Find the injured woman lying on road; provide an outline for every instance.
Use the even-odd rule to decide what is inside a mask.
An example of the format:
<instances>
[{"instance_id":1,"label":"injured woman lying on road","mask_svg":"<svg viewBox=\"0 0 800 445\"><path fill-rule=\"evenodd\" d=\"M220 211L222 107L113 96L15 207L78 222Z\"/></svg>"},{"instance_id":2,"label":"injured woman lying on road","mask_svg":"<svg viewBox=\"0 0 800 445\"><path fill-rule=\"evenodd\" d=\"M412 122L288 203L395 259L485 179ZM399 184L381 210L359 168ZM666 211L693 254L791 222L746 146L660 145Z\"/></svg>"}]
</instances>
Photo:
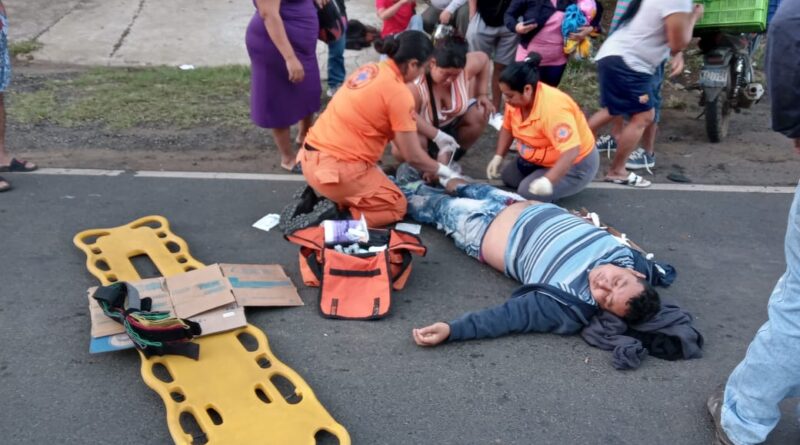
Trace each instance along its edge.
<instances>
[{"instance_id":1,"label":"injured woman lying on road","mask_svg":"<svg viewBox=\"0 0 800 445\"><path fill-rule=\"evenodd\" d=\"M528 201L514 193L503 191L486 184L471 183L459 178L449 179L445 189L426 186L412 168L404 164L398 169L396 182L408 200L408 216L420 223L432 224L452 237L458 248L523 284L501 305L470 313L448 323L440 322L413 331L414 341L421 346L435 346L444 342L497 337L514 333L543 332L562 334L580 334L593 346L614 351L613 365L619 369L636 368L647 353L669 359L692 358L701 356L702 336L691 325L692 317L673 304L663 303L653 286L668 286L674 280L675 270L671 266L648 260L641 252L628 246L607 231L553 204Z\"/></svg>"}]
</instances>

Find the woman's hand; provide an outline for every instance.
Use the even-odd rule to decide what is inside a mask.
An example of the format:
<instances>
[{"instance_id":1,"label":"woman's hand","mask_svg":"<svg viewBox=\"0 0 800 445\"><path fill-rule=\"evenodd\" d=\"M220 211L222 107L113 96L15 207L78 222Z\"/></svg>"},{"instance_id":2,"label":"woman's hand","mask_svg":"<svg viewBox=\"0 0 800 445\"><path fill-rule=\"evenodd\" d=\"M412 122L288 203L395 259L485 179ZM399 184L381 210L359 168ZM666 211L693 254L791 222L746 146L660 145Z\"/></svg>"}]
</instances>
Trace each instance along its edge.
<instances>
[{"instance_id":1,"label":"woman's hand","mask_svg":"<svg viewBox=\"0 0 800 445\"><path fill-rule=\"evenodd\" d=\"M585 26L580 28L579 28L577 32L569 34L569 39L574 41L579 42L583 41L591 33L594 28L591 26Z\"/></svg>"},{"instance_id":2,"label":"woman's hand","mask_svg":"<svg viewBox=\"0 0 800 445\"><path fill-rule=\"evenodd\" d=\"M429 347L435 346L445 341L449 337L451 329L448 324L442 322L438 322L429 326L422 328L412 330L412 333L415 343L420 346Z\"/></svg>"},{"instance_id":3,"label":"woman's hand","mask_svg":"<svg viewBox=\"0 0 800 445\"><path fill-rule=\"evenodd\" d=\"M526 25L521 22L520 22L516 24L515 29L516 32L521 35L527 34L537 28L538 24L536 22Z\"/></svg>"},{"instance_id":4,"label":"woman's hand","mask_svg":"<svg viewBox=\"0 0 800 445\"><path fill-rule=\"evenodd\" d=\"M488 120L491 115L496 112L496 110L492 102L488 98L487 94L480 94L477 99L477 105L482 112L483 112L484 118Z\"/></svg>"},{"instance_id":5,"label":"woman's hand","mask_svg":"<svg viewBox=\"0 0 800 445\"><path fill-rule=\"evenodd\" d=\"M286 66L289 76L289 81L293 83L299 83L303 81L305 73L302 65L298 59L296 57L286 60Z\"/></svg>"},{"instance_id":6,"label":"woman's hand","mask_svg":"<svg viewBox=\"0 0 800 445\"><path fill-rule=\"evenodd\" d=\"M685 65L684 57L683 52L679 52L672 56L670 61L670 65L671 69L669 77L674 77L679 75L683 72Z\"/></svg>"}]
</instances>

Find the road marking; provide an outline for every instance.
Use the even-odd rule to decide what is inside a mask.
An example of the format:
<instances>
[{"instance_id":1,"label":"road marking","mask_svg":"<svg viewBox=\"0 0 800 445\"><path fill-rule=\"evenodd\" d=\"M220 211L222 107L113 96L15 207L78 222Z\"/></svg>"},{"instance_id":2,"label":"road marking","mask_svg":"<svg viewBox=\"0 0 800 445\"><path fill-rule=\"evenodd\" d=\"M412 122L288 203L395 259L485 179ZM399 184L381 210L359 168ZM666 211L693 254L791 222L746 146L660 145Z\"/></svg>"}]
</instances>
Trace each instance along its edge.
<instances>
[{"instance_id":1,"label":"road marking","mask_svg":"<svg viewBox=\"0 0 800 445\"><path fill-rule=\"evenodd\" d=\"M133 175L137 177L158 178L200 179L248 180L288 182L305 182L304 176L295 174L263 174L241 173L209 172L181 172L159 171L138 171Z\"/></svg>"},{"instance_id":2,"label":"road marking","mask_svg":"<svg viewBox=\"0 0 800 445\"><path fill-rule=\"evenodd\" d=\"M124 173L124 170L111 170L89 169L56 168L41 168L29 173L31 174L52 175L65 175L88 176L118 176Z\"/></svg>"},{"instance_id":3,"label":"road marking","mask_svg":"<svg viewBox=\"0 0 800 445\"><path fill-rule=\"evenodd\" d=\"M301 175L289 174L265 174L243 173L209 172L152 171L137 171L131 172L135 177L148 178L197 179L270 181L281 182L304 182L305 178ZM796 187L778 186L753 186L686 184L657 183L647 188L640 189L636 192L659 191L703 192L742 193L784 194L794 194ZM42 168L31 173L36 174L55 175L102 176L121 176L125 170L76 169L60 168ZM603 190L631 190L634 188L603 182L592 182L587 188ZM500 182L495 182L496 186Z\"/></svg>"}]
</instances>

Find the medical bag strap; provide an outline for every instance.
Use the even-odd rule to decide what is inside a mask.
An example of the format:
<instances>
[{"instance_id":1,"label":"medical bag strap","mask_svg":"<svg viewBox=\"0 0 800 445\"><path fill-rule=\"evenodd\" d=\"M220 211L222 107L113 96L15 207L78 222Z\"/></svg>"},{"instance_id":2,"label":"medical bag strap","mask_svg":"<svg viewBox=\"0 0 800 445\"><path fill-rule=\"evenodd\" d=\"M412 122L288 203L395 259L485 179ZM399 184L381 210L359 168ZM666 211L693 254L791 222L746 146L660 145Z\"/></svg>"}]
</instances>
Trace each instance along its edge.
<instances>
[{"instance_id":1,"label":"medical bag strap","mask_svg":"<svg viewBox=\"0 0 800 445\"><path fill-rule=\"evenodd\" d=\"M289 242L301 246L301 255L305 257L306 264L308 265L309 269L320 282L322 275L322 265L319 259L324 248L324 234L322 226L316 226L299 230L284 236Z\"/></svg>"},{"instance_id":2,"label":"medical bag strap","mask_svg":"<svg viewBox=\"0 0 800 445\"><path fill-rule=\"evenodd\" d=\"M390 277L392 282L393 283L403 275L410 265L412 260L412 256L410 248L412 248L416 251L422 251L416 253L422 256L425 256L427 252L427 248L423 245L419 237L413 234L406 232L401 233L393 229L392 228L390 240L393 238L400 238L402 242L394 244L390 242L389 250L394 253L400 253L402 257L402 262L397 272Z\"/></svg>"},{"instance_id":3,"label":"medical bag strap","mask_svg":"<svg viewBox=\"0 0 800 445\"><path fill-rule=\"evenodd\" d=\"M433 89L433 83L431 74L428 71L425 75L425 79L427 87L429 94L429 98L432 115L432 122L434 127L438 130L439 126L438 111L435 100ZM429 139L427 149L429 154L432 158L436 158L438 155L438 147L433 141L433 139Z\"/></svg>"}]
</instances>

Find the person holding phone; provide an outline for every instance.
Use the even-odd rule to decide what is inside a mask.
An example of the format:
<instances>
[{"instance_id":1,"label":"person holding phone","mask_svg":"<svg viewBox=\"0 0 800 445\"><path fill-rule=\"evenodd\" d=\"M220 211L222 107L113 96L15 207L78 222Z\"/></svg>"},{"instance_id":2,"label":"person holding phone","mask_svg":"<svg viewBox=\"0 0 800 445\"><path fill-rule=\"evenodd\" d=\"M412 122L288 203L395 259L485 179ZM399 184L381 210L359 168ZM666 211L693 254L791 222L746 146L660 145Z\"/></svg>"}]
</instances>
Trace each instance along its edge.
<instances>
[{"instance_id":1,"label":"person holding phone","mask_svg":"<svg viewBox=\"0 0 800 445\"><path fill-rule=\"evenodd\" d=\"M506 12L504 18L504 24L510 30L520 35L520 39L515 58L516 62L524 60L530 52L535 52L541 55L542 59L539 69L540 81L554 87L558 86L563 76L567 62L567 57L564 51L564 39L561 32L565 8L573 2L562 0L513 0ZM570 35L571 39L579 42L588 37L595 26L599 26L599 19L602 15L602 10L598 10L592 25L583 27L576 33Z\"/></svg>"}]
</instances>

